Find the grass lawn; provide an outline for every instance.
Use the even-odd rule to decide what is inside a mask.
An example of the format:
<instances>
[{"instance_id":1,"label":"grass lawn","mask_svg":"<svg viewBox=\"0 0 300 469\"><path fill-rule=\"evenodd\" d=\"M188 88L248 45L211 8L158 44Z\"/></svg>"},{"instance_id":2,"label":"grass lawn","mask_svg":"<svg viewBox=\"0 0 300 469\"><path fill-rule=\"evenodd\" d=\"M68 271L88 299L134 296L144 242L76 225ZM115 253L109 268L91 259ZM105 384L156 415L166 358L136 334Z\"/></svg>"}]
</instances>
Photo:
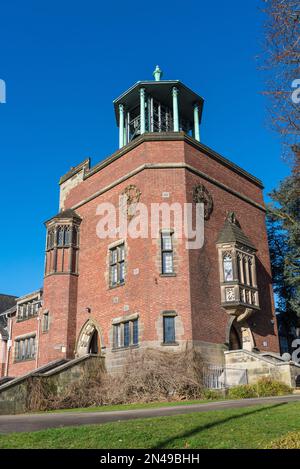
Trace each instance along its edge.
<instances>
[{"instance_id":1,"label":"grass lawn","mask_svg":"<svg viewBox=\"0 0 300 469\"><path fill-rule=\"evenodd\" d=\"M97 449L130 448L264 448L273 440L292 431L300 431L300 403L295 403L262 405L243 408L175 416L134 420L98 425L52 429L37 432L0 435L0 448L93 448Z\"/></svg>"}]
</instances>

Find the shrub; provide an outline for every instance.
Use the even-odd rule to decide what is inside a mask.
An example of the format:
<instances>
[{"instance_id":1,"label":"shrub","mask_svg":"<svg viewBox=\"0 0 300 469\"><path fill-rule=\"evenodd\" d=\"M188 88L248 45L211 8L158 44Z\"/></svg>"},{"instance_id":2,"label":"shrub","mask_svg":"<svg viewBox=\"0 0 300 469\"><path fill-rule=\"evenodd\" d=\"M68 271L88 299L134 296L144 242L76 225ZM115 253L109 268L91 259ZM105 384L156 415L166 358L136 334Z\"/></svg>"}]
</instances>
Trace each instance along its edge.
<instances>
[{"instance_id":1,"label":"shrub","mask_svg":"<svg viewBox=\"0 0 300 469\"><path fill-rule=\"evenodd\" d=\"M259 380L255 385L257 394L259 397L278 396L289 394L292 392L292 389L287 385L282 382L265 377Z\"/></svg>"},{"instance_id":2,"label":"shrub","mask_svg":"<svg viewBox=\"0 0 300 469\"><path fill-rule=\"evenodd\" d=\"M300 432L291 432L286 434L286 435L275 440L268 445L266 449L300 449Z\"/></svg>"},{"instance_id":3,"label":"shrub","mask_svg":"<svg viewBox=\"0 0 300 469\"><path fill-rule=\"evenodd\" d=\"M248 385L240 385L229 388L228 392L227 393L227 397L231 399L241 399L257 397L257 393L256 395L254 388L253 390L253 385L250 385L246 384Z\"/></svg>"},{"instance_id":4,"label":"shrub","mask_svg":"<svg viewBox=\"0 0 300 469\"><path fill-rule=\"evenodd\" d=\"M218 390L210 389L204 389L202 395L204 399L211 400L215 400L224 398L224 392Z\"/></svg>"},{"instance_id":5,"label":"shrub","mask_svg":"<svg viewBox=\"0 0 300 469\"><path fill-rule=\"evenodd\" d=\"M99 369L73 384L69 389L59 393L51 391L43 380L31 391L30 410L48 410L64 408L70 408L145 402L197 399L203 398L204 391L202 382L203 364L200 354L191 348L181 352L169 352L152 349L132 351L129 355L124 367L119 374L111 374Z\"/></svg>"},{"instance_id":6,"label":"shrub","mask_svg":"<svg viewBox=\"0 0 300 469\"><path fill-rule=\"evenodd\" d=\"M293 391L291 388L282 382L271 379L272 378L262 377L257 383L250 385L249 384L245 385L234 386L228 390L227 397L233 399L253 398L258 397L267 397L284 395L289 394Z\"/></svg>"}]
</instances>

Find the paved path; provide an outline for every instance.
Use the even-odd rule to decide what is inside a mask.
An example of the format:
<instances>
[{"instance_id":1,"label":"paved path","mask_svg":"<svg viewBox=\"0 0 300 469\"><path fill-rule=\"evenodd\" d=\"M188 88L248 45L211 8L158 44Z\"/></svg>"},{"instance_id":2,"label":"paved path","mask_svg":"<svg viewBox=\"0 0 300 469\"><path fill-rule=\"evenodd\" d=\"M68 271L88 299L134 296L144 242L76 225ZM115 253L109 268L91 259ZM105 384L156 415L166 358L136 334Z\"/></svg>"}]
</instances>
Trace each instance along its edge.
<instances>
[{"instance_id":1,"label":"paved path","mask_svg":"<svg viewBox=\"0 0 300 469\"><path fill-rule=\"evenodd\" d=\"M15 432L30 432L50 428L54 428L70 426L77 426L89 424L98 424L142 418L159 417L210 411L215 410L221 410L231 408L239 408L251 406L259 404L274 404L285 403L295 401L300 401L300 395L289 395L289 396L265 398L259 398L221 401L201 404L183 405L168 407L129 410L123 411L95 412L76 412L54 413L26 414L0 416L0 434Z\"/></svg>"}]
</instances>

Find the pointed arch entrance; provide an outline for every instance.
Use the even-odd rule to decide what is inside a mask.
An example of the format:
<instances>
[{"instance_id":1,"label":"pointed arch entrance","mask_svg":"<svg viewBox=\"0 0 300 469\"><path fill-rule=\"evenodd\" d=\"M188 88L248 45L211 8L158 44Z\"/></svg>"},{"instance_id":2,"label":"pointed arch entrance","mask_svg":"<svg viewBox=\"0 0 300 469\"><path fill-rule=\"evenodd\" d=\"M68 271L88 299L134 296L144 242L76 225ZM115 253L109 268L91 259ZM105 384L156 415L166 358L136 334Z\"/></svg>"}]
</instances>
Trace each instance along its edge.
<instances>
[{"instance_id":1,"label":"pointed arch entrance","mask_svg":"<svg viewBox=\"0 0 300 469\"><path fill-rule=\"evenodd\" d=\"M227 334L226 341L230 350L245 350L252 351L255 346L253 335L251 330L246 320L241 321L237 321L235 317L231 317L229 321L227 328Z\"/></svg>"},{"instance_id":2,"label":"pointed arch entrance","mask_svg":"<svg viewBox=\"0 0 300 469\"><path fill-rule=\"evenodd\" d=\"M89 319L83 326L78 337L76 348L76 356L78 357L89 354L101 354L101 331L99 326L93 319Z\"/></svg>"},{"instance_id":3,"label":"pointed arch entrance","mask_svg":"<svg viewBox=\"0 0 300 469\"><path fill-rule=\"evenodd\" d=\"M238 350L242 349L242 344L240 336L234 324L233 323L230 329L229 340L229 350Z\"/></svg>"}]
</instances>

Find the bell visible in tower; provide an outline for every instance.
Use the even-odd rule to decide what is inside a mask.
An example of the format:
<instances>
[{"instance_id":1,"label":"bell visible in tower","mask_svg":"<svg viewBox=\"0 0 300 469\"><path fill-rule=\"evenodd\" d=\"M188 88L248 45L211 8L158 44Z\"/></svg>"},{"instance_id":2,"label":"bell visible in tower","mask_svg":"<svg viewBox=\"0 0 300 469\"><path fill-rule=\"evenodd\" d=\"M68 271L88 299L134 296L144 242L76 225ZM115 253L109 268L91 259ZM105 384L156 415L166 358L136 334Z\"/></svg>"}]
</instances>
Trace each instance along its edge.
<instances>
[{"instance_id":1,"label":"bell visible in tower","mask_svg":"<svg viewBox=\"0 0 300 469\"><path fill-rule=\"evenodd\" d=\"M139 81L114 101L115 110L117 122L119 129L119 147L121 148L136 138L145 133L160 133L183 132L200 141L200 127L203 105L203 98L195 93L178 80L161 80L163 74L158 65L153 72L154 80L148 81Z\"/></svg>"}]
</instances>

